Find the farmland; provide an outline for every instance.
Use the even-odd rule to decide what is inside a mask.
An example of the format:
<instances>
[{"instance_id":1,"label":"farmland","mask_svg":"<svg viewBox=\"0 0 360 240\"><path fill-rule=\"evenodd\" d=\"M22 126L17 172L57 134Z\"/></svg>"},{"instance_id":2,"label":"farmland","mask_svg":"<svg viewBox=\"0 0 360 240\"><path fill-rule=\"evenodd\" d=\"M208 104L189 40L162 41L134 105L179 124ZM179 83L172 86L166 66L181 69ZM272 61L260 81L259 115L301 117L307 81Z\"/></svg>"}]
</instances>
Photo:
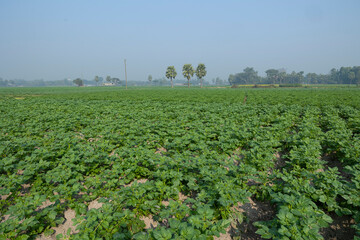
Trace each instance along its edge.
<instances>
[{"instance_id":1,"label":"farmland","mask_svg":"<svg viewBox=\"0 0 360 240\"><path fill-rule=\"evenodd\" d=\"M352 239L360 236L360 88L304 89L209 89L129 88L95 88L14 88L0 89L0 217L0 239L66 239L210 239L214 237L218 239L320 239L325 238Z\"/></svg>"}]
</instances>

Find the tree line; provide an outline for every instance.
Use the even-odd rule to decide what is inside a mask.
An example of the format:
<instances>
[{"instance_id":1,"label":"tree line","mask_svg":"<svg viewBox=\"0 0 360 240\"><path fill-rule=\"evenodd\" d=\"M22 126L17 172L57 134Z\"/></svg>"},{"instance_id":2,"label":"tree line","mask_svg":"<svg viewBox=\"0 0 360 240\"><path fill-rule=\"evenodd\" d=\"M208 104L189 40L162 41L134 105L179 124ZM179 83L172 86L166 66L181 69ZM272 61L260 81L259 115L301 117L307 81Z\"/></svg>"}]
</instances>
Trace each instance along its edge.
<instances>
[{"instance_id":1,"label":"tree line","mask_svg":"<svg viewBox=\"0 0 360 240\"><path fill-rule=\"evenodd\" d=\"M243 72L234 74L230 74L228 80L231 85L242 84L308 84L360 84L360 66L356 66L352 67L342 67L339 69L332 68L328 74L324 74L308 73L304 76L304 71L287 73L284 69L269 69L265 71L266 75L265 77L259 76L257 71L255 71L253 67L248 67L243 70Z\"/></svg>"},{"instance_id":2,"label":"tree line","mask_svg":"<svg viewBox=\"0 0 360 240\"><path fill-rule=\"evenodd\" d=\"M182 71L184 77L187 79L188 83L188 87L190 87L190 80L193 76L195 74L200 82L201 88L203 84L203 79L206 75L207 73L205 65L203 63L199 63L196 69L195 70L191 64L184 64ZM173 80L176 78L177 74L176 70L174 66L168 66L165 73L166 78L170 80L171 84L172 89L173 87ZM113 85L119 85L122 83L121 82L119 78L114 78L110 76L106 76L106 82ZM94 76L94 83L95 81L97 86L101 82L103 82L103 78L98 76ZM78 79L73 80L74 84L79 85L77 86L82 86L83 84L82 80L80 78L76 78ZM153 79L151 75L148 76L148 81L151 83Z\"/></svg>"},{"instance_id":3,"label":"tree line","mask_svg":"<svg viewBox=\"0 0 360 240\"><path fill-rule=\"evenodd\" d=\"M352 67L342 67L338 69L332 68L328 74L306 73L305 75L303 71L287 73L285 69L269 69L265 71L266 76L259 76L257 71L256 71L251 67L244 68L243 72L229 75L228 79L229 85L246 84L355 84L360 85L360 66L356 66ZM88 85L124 85L119 78L108 76L105 79L96 75L93 80L87 80L79 78L73 79L75 80L66 79L54 81L35 80L29 81L19 79L13 80L8 80L0 78L0 87L33 86L70 86L75 85L79 86ZM186 80L189 88L190 86L190 80L197 84L199 83L202 88L203 84L203 80L207 73L205 65L201 62L196 69L190 64L183 64L182 73ZM176 70L174 66L168 66L166 70L164 78L154 80L150 74L147 79L150 83L154 82L157 85L167 85L166 78L170 80L172 88L177 74ZM226 84L224 80L217 78L213 80L213 84L219 85ZM131 81L129 85L145 85L145 83L141 81ZM195 73L197 79L192 79Z\"/></svg>"}]
</instances>

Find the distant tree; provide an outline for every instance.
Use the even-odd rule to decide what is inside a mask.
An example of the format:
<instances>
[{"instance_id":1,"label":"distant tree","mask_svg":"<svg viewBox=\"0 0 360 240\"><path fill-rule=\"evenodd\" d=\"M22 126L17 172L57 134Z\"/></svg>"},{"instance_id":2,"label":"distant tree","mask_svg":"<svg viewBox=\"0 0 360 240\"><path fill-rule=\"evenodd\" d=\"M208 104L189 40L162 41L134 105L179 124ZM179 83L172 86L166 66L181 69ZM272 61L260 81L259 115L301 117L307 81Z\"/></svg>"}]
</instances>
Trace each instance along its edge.
<instances>
[{"instance_id":1,"label":"distant tree","mask_svg":"<svg viewBox=\"0 0 360 240\"><path fill-rule=\"evenodd\" d=\"M235 83L235 79L236 81L235 76L236 75L231 74L230 73L228 80L230 85L234 85ZM214 79L213 80L215 83Z\"/></svg>"},{"instance_id":2,"label":"distant tree","mask_svg":"<svg viewBox=\"0 0 360 240\"><path fill-rule=\"evenodd\" d=\"M243 71L245 75L246 81L248 83L255 83L258 79L258 72L256 71L251 67L248 67L243 70Z\"/></svg>"},{"instance_id":3,"label":"distant tree","mask_svg":"<svg viewBox=\"0 0 360 240\"><path fill-rule=\"evenodd\" d=\"M224 84L224 82L220 77L216 77L215 82L216 85L220 85Z\"/></svg>"},{"instance_id":4,"label":"distant tree","mask_svg":"<svg viewBox=\"0 0 360 240\"><path fill-rule=\"evenodd\" d=\"M107 76L106 79L107 82L111 82L111 77L109 76Z\"/></svg>"},{"instance_id":5,"label":"distant tree","mask_svg":"<svg viewBox=\"0 0 360 240\"><path fill-rule=\"evenodd\" d=\"M352 84L352 82L355 78L355 73L351 71L351 72L348 73L348 79L351 81L348 83Z\"/></svg>"},{"instance_id":6,"label":"distant tree","mask_svg":"<svg viewBox=\"0 0 360 240\"><path fill-rule=\"evenodd\" d=\"M278 78L279 78L279 82L280 84L284 83L286 75L286 71L281 69L277 71L279 71Z\"/></svg>"},{"instance_id":7,"label":"distant tree","mask_svg":"<svg viewBox=\"0 0 360 240\"><path fill-rule=\"evenodd\" d=\"M99 79L100 80L98 76L95 76L94 80L98 86Z\"/></svg>"},{"instance_id":8,"label":"distant tree","mask_svg":"<svg viewBox=\"0 0 360 240\"><path fill-rule=\"evenodd\" d=\"M274 84L277 83L279 76L279 71L275 69L269 69L264 72L267 74L267 77L269 81L270 82Z\"/></svg>"},{"instance_id":9,"label":"distant tree","mask_svg":"<svg viewBox=\"0 0 360 240\"><path fill-rule=\"evenodd\" d=\"M81 86L83 86L83 80L80 78L75 78L77 79L73 80L73 83L80 87Z\"/></svg>"},{"instance_id":10,"label":"distant tree","mask_svg":"<svg viewBox=\"0 0 360 240\"><path fill-rule=\"evenodd\" d=\"M6 80L2 80L4 79L0 78L0 86L3 87L9 86L8 85L8 81Z\"/></svg>"},{"instance_id":11,"label":"distant tree","mask_svg":"<svg viewBox=\"0 0 360 240\"><path fill-rule=\"evenodd\" d=\"M258 81L259 81L259 76L257 75L257 71L256 71L252 68L248 67L244 69L242 73L238 73L234 75L231 74L228 79L229 83L234 85L235 84L247 84L254 83Z\"/></svg>"},{"instance_id":12,"label":"distant tree","mask_svg":"<svg viewBox=\"0 0 360 240\"><path fill-rule=\"evenodd\" d=\"M188 81L188 88L190 88L190 79L194 74L194 70L191 64L185 64L183 67L182 71L183 75Z\"/></svg>"},{"instance_id":13,"label":"distant tree","mask_svg":"<svg viewBox=\"0 0 360 240\"><path fill-rule=\"evenodd\" d=\"M166 73L166 78L170 79L171 83L171 88L173 88L173 78L174 80L177 75L177 73L174 67L175 66L168 66Z\"/></svg>"},{"instance_id":14,"label":"distant tree","mask_svg":"<svg viewBox=\"0 0 360 240\"><path fill-rule=\"evenodd\" d=\"M339 81L339 71L337 69L333 68L330 71L329 75L329 79L328 79L327 83L338 83Z\"/></svg>"},{"instance_id":15,"label":"distant tree","mask_svg":"<svg viewBox=\"0 0 360 240\"><path fill-rule=\"evenodd\" d=\"M360 85L360 66L356 67L354 67L355 77L355 83L358 85Z\"/></svg>"},{"instance_id":16,"label":"distant tree","mask_svg":"<svg viewBox=\"0 0 360 240\"><path fill-rule=\"evenodd\" d=\"M351 67L341 67L339 71L339 74L340 80L342 84L348 84L350 83L349 74L351 71Z\"/></svg>"},{"instance_id":17,"label":"distant tree","mask_svg":"<svg viewBox=\"0 0 360 240\"><path fill-rule=\"evenodd\" d=\"M119 78L111 78L111 82L116 85L120 84L120 82L121 82Z\"/></svg>"},{"instance_id":18,"label":"distant tree","mask_svg":"<svg viewBox=\"0 0 360 240\"><path fill-rule=\"evenodd\" d=\"M304 78L303 74L305 73L302 71L301 71L297 73L294 71L292 71L291 74L287 74L285 78L285 82L288 83L295 84L299 84L303 83Z\"/></svg>"},{"instance_id":19,"label":"distant tree","mask_svg":"<svg viewBox=\"0 0 360 240\"><path fill-rule=\"evenodd\" d=\"M309 84L317 84L319 80L319 76L315 73L307 73L305 77L305 79L308 85Z\"/></svg>"},{"instance_id":20,"label":"distant tree","mask_svg":"<svg viewBox=\"0 0 360 240\"><path fill-rule=\"evenodd\" d=\"M304 82L304 71L299 71L301 72L298 72L297 76L298 74L298 83L299 83L303 84Z\"/></svg>"},{"instance_id":21,"label":"distant tree","mask_svg":"<svg viewBox=\"0 0 360 240\"><path fill-rule=\"evenodd\" d=\"M151 84L153 78L152 75L149 75L148 78L149 83Z\"/></svg>"},{"instance_id":22,"label":"distant tree","mask_svg":"<svg viewBox=\"0 0 360 240\"><path fill-rule=\"evenodd\" d=\"M201 64L198 64L197 68L195 74L196 72L196 75L200 81L201 87L202 89L203 83L203 78L207 73L205 65L203 63L199 63Z\"/></svg>"}]
</instances>

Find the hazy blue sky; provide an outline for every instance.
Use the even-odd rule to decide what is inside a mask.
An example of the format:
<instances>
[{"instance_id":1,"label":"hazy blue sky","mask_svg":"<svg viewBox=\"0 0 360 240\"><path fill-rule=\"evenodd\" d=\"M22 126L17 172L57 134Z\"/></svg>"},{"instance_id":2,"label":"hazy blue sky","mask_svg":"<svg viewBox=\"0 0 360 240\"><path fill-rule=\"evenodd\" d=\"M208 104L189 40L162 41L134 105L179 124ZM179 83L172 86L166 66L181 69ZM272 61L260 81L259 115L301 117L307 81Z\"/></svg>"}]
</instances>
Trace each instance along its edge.
<instances>
[{"instance_id":1,"label":"hazy blue sky","mask_svg":"<svg viewBox=\"0 0 360 240\"><path fill-rule=\"evenodd\" d=\"M124 59L127 58L128 72L128 80L146 80L149 73L155 78L164 76L167 66L174 65L180 79L183 64L190 63L196 67L200 62L207 66L208 73L207 80L218 76L227 80L229 74L240 72L247 66L254 67L262 76L268 68L285 68L288 72L295 71L326 73L333 67L360 65L360 0L335 1L329 0L302 0L297 1L283 0L211 1L169 0L165 1L156 0L88 1L82 0L70 1L36 1L0 0L0 77L8 79L20 78L29 80L36 79L52 80L81 77L91 79L96 75L105 77L109 75L124 79Z\"/></svg>"}]
</instances>

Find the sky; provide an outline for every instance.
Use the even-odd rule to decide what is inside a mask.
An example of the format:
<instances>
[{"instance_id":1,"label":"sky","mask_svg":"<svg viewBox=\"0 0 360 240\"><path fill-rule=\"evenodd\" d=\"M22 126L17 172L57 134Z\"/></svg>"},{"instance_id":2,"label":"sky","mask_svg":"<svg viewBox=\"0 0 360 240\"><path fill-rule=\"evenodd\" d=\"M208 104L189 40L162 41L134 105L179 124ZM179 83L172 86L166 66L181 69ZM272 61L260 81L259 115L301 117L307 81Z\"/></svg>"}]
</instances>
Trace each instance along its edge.
<instances>
[{"instance_id":1,"label":"sky","mask_svg":"<svg viewBox=\"0 0 360 240\"><path fill-rule=\"evenodd\" d=\"M284 68L289 72L298 71L321 73L328 73L331 68L360 65L360 0L354 0L241 0L234 1L228 0L217 1L207 0L124 0L113 1L71 0L53 1L39 0L0 0L0 77L4 79L47 80L73 79L79 77L92 80L96 74L104 78L108 75L124 79L124 59L126 59L128 80L147 80L149 74L153 79L165 77L166 67L174 65L178 74L177 79L183 79L182 66L189 63L196 67L200 63L204 63L207 69L206 81L218 77L227 80L230 74L242 72L245 67L254 67L263 77L267 69L273 68L277 69Z\"/></svg>"}]
</instances>

